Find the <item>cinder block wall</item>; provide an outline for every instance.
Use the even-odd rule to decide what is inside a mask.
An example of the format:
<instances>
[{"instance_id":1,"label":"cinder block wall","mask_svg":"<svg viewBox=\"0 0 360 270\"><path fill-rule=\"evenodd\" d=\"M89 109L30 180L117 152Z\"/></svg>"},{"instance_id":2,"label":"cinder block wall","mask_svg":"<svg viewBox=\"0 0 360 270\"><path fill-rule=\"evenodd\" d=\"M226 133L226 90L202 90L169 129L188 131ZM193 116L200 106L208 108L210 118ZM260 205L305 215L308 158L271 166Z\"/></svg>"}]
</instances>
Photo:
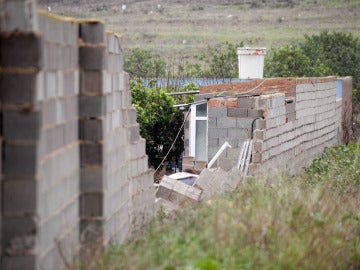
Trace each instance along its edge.
<instances>
[{"instance_id":1,"label":"cinder block wall","mask_svg":"<svg viewBox=\"0 0 360 270\"><path fill-rule=\"evenodd\" d=\"M83 242L105 245L112 241L120 243L137 231L154 213L153 173L148 169L145 151L145 141L139 135L139 126L136 122L136 110L132 107L127 75L123 70L119 39L115 34L105 34L103 23L96 21L79 21L62 18L43 12L35 13L35 1L5 1L7 16L1 18L0 66L1 144L1 220L1 269L61 269L77 252Z\"/></svg>"},{"instance_id":2,"label":"cinder block wall","mask_svg":"<svg viewBox=\"0 0 360 270\"><path fill-rule=\"evenodd\" d=\"M250 168L251 172L258 172L262 171L268 173L272 171L276 173L286 171L293 173L297 172L303 167L309 165L312 160L324 151L325 147L343 143L342 129L351 129L351 123L344 123L344 114L348 116L351 109L351 99L348 89L343 90L343 96L336 99L336 77L326 77L322 78L300 78L268 79L260 81L208 86L200 88L201 94L197 96L196 100L208 99L208 161L212 158L224 142L228 141L232 147L227 149L219 158L217 164L225 170L229 170L237 164L238 159L242 145L245 139L251 139L251 130L254 122L253 141L254 143ZM344 84L349 83L351 88L351 78L347 78ZM185 132L185 139L189 140L189 132ZM344 109L344 99L346 99L348 107ZM188 143L185 152L188 156ZM217 97L219 92L222 97Z\"/></svg>"},{"instance_id":3,"label":"cinder block wall","mask_svg":"<svg viewBox=\"0 0 360 270\"><path fill-rule=\"evenodd\" d=\"M132 106L128 83L128 75L123 71L122 58L118 35L104 32L104 26L101 22L92 20L80 22L80 86L79 107L81 171L80 190L81 239L90 244L96 239L106 244L110 241L121 242L146 221L148 217L153 215L155 191L153 187L153 176L148 167L147 157L145 153L145 140L139 136L139 126L136 120L136 111Z\"/></svg>"},{"instance_id":4,"label":"cinder block wall","mask_svg":"<svg viewBox=\"0 0 360 270\"><path fill-rule=\"evenodd\" d=\"M254 137L254 145L253 156L254 156L252 168L258 170L268 173L272 171L274 173L286 171L292 173L296 173L302 168L309 165L315 157L319 156L326 147L332 146L341 143L340 128L341 130L341 99L336 99L336 77L328 77L326 78L303 78L297 79L296 85L295 106L295 120L290 120L287 118L285 100L285 95L281 93L277 94L266 95L259 97L259 105L264 107L264 119L263 127L255 130Z\"/></svg>"},{"instance_id":5,"label":"cinder block wall","mask_svg":"<svg viewBox=\"0 0 360 270\"><path fill-rule=\"evenodd\" d=\"M59 255L59 250L68 259L78 245L78 223L79 165L77 76L78 48L77 44L78 26L70 21L58 20L39 13L36 23L38 31L29 31L1 32L1 70L0 77L2 122L1 127L4 144L2 164L3 168L2 187L3 206L1 214L2 220L2 248L1 269L50 269L57 265L62 266L63 262Z\"/></svg>"}]
</instances>

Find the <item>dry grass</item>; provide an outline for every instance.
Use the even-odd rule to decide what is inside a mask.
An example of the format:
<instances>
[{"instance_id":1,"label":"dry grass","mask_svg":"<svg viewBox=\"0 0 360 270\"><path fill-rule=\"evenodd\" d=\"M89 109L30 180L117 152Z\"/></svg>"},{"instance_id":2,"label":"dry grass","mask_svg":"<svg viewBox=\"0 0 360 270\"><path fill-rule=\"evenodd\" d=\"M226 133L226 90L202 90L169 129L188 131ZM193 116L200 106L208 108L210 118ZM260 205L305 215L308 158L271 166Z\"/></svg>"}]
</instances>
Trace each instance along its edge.
<instances>
[{"instance_id":1,"label":"dry grass","mask_svg":"<svg viewBox=\"0 0 360 270\"><path fill-rule=\"evenodd\" d=\"M227 5L215 4L219 1L187 1L181 0L173 2L148 0L149 1L128 1L127 9L123 12L121 6L125 1L88 1L78 4L56 4L52 4L52 11L61 14L79 17L93 17L102 19L106 24L108 30L116 31L122 35L122 45L124 49L139 47L151 48L167 57L175 54L190 55L199 51L208 45L213 45L224 41L237 42L244 41L246 45L268 47L297 42L306 34L316 34L323 30L349 31L360 37L360 4L359 0L351 1L314 1L293 1L297 3L294 7L279 7L269 4L254 8L245 4L241 5L237 4L246 1L224 1ZM161 7L156 7L159 2Z\"/></svg>"}]
</instances>

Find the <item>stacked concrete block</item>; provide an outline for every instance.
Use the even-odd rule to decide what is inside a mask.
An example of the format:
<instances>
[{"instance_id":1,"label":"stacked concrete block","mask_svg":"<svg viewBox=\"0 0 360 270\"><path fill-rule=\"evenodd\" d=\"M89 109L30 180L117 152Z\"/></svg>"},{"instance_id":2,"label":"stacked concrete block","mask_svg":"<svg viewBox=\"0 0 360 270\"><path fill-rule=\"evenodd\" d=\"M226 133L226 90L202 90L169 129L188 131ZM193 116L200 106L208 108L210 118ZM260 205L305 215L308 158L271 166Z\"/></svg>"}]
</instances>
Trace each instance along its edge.
<instances>
[{"instance_id":1,"label":"stacked concrete block","mask_svg":"<svg viewBox=\"0 0 360 270\"><path fill-rule=\"evenodd\" d=\"M161 198L165 200L180 206L185 206L194 205L198 203L200 199L202 194L202 189L188 185L180 181L171 178L166 176L165 175L162 179L156 192L156 197Z\"/></svg>"},{"instance_id":2,"label":"stacked concrete block","mask_svg":"<svg viewBox=\"0 0 360 270\"><path fill-rule=\"evenodd\" d=\"M244 141L251 138L252 127L255 123L255 119L260 119L264 116L264 111L260 106L258 96L243 96L238 96L227 98L221 98L221 97L209 99L208 106L208 154L209 160L213 157L223 144L227 142L233 147L226 149L226 153L221 155L217 162L218 166L219 166L227 171L236 166L239 155Z\"/></svg>"},{"instance_id":3,"label":"stacked concrete block","mask_svg":"<svg viewBox=\"0 0 360 270\"><path fill-rule=\"evenodd\" d=\"M119 37L114 34L104 32L104 25L98 21L91 20L80 22L80 46L79 50L80 76L80 93L79 102L80 122L81 176L80 182L81 190L80 208L81 224L81 234L86 242L91 243L97 238L104 245L111 241L122 242L138 227L142 226L148 218L154 214L154 209L155 192L153 186L153 175L148 168L148 161L145 151L145 141L139 135L139 125L136 121L136 111L131 105L131 97L128 85L128 76L122 69L122 56L119 43Z\"/></svg>"},{"instance_id":4,"label":"stacked concrete block","mask_svg":"<svg viewBox=\"0 0 360 270\"><path fill-rule=\"evenodd\" d=\"M6 32L1 34L1 99L3 120L2 127L4 143L2 191L4 202L2 210L2 236L2 252L1 269L49 269L62 266L65 260L70 260L78 244L78 176L77 109L77 93L68 95L63 79L65 72L76 73L77 59L73 61L63 56L63 52L67 50L77 51L77 25L43 13L35 14L33 1L9 1L9 18L18 13L25 12L18 20L10 21L8 25L23 25L26 31ZM29 24L36 25L37 32L23 21L28 19ZM53 50L51 58L46 52L50 46ZM13 10L14 7L20 8L23 4L27 10ZM52 24L52 30L47 28Z\"/></svg>"},{"instance_id":5,"label":"stacked concrete block","mask_svg":"<svg viewBox=\"0 0 360 270\"><path fill-rule=\"evenodd\" d=\"M250 172L261 171L269 173L272 169L275 173L285 171L295 173L308 164L327 147L340 143L344 126L341 116L343 109L343 99L336 99L336 77L331 77L319 78L271 79L260 84L257 91L260 95L247 96L241 92L251 85L246 83L206 86L201 88L199 98L207 94L208 98L208 150L209 160L226 140L232 145L218 160L218 165L222 168L228 170L236 164L241 145L244 140L253 137L253 145ZM227 97L218 97L213 93L226 89L240 92L236 94L233 93ZM252 86L257 82L251 82Z\"/></svg>"},{"instance_id":6,"label":"stacked concrete block","mask_svg":"<svg viewBox=\"0 0 360 270\"><path fill-rule=\"evenodd\" d=\"M293 102L295 109L295 116L289 117L290 108L288 106L293 103L286 103L286 94L276 94L261 96L259 103L265 105L265 118L262 128L255 131L253 158L251 168L258 169L268 172L272 169L275 173L285 171L294 173L303 167L309 165L314 158L321 154L325 147L331 146L338 143L339 116L340 106L336 103L335 78L326 78L323 80L319 79L314 82L303 80L297 82L295 98Z\"/></svg>"}]
</instances>

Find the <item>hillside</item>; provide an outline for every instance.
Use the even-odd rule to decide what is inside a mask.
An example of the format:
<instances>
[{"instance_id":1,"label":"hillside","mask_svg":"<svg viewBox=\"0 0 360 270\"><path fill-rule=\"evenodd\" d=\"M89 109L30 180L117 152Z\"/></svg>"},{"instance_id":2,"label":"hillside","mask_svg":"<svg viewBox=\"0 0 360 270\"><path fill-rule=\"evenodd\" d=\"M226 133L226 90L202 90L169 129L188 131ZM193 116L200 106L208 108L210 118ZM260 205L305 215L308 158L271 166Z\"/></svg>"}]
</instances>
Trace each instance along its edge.
<instances>
[{"instance_id":1,"label":"hillside","mask_svg":"<svg viewBox=\"0 0 360 270\"><path fill-rule=\"evenodd\" d=\"M253 46L270 47L288 43L294 43L302 39L304 34L314 34L324 30L349 31L360 37L360 1L332 1L328 0L318 1L286 1L274 0L270 1L232 0L219 1L211 0L194 1L184 0L169 1L163 0L132 1L128 0L123 1L115 0L105 2L97 0L84 1L80 0L75 1L65 0L63 1L40 1L38 5L42 8L51 7L51 11L58 14L83 18L99 18L105 22L107 29L121 34L123 47L125 49L136 47L152 48L170 59L175 55L190 56L207 46L226 41L235 42L244 41L245 45Z\"/></svg>"}]
</instances>

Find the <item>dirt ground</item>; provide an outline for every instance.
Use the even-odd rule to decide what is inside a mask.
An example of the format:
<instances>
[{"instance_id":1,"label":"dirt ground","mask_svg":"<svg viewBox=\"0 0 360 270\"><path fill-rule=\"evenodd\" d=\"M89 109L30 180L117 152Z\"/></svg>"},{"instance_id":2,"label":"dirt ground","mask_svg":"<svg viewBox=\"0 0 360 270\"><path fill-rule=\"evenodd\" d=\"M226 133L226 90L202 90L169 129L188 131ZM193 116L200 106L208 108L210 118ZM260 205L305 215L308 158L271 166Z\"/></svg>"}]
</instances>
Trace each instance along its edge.
<instances>
[{"instance_id":1,"label":"dirt ground","mask_svg":"<svg viewBox=\"0 0 360 270\"><path fill-rule=\"evenodd\" d=\"M97 18L104 21L108 30L121 33L123 49L138 47L150 48L169 58L179 54L189 56L202 50L208 45L212 45L226 41L237 43L242 41L248 46L271 47L291 43L295 43L302 39L304 34L315 34L323 30L349 31L360 37L360 4L359 0L351 1L327 1L285 1L275 0L271 1L231 0L218 1L212 0L191 1L187 0L149 0L145 1L133 0L114 0L110 1L90 0L80 0L46 1L39 1L39 6L46 9L50 7L52 12L63 15L84 18Z\"/></svg>"}]
</instances>

